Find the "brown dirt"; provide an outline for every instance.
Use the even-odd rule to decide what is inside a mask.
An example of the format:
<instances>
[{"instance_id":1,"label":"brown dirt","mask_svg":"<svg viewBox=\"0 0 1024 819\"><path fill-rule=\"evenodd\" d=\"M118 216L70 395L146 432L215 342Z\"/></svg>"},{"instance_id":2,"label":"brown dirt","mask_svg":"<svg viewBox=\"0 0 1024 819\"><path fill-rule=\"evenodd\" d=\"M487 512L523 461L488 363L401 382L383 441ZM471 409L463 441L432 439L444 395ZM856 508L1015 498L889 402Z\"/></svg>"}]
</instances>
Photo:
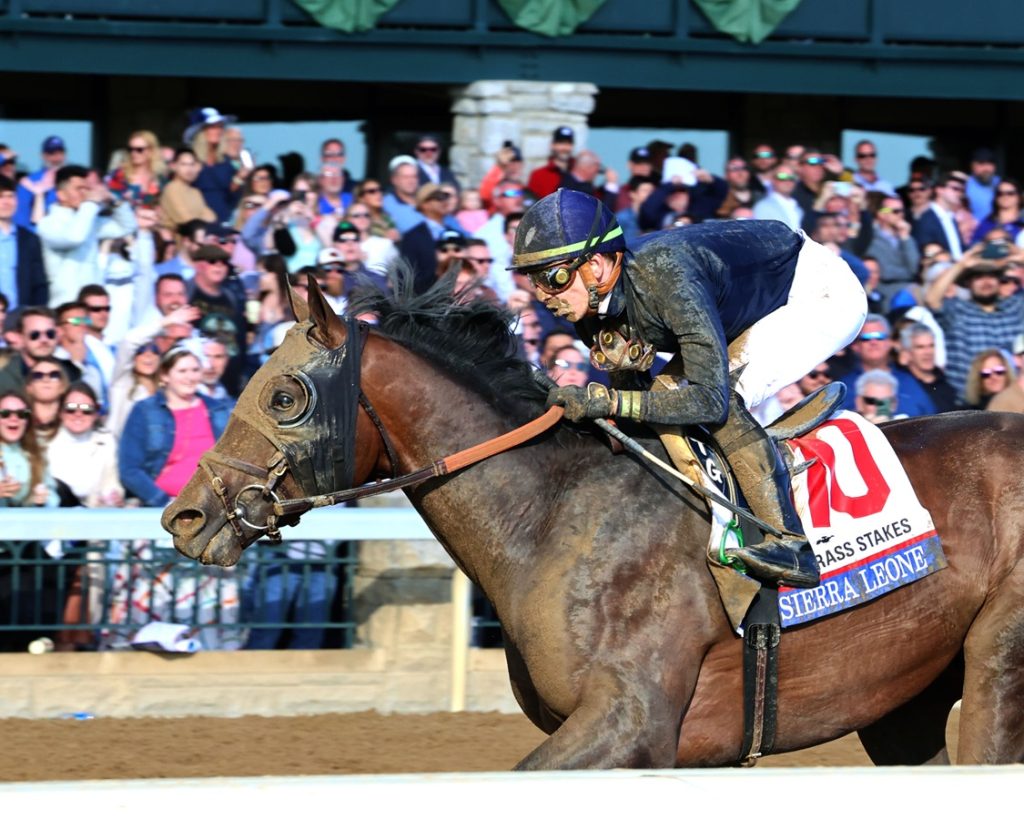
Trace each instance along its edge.
<instances>
[{"instance_id":1,"label":"brown dirt","mask_svg":"<svg viewBox=\"0 0 1024 819\"><path fill-rule=\"evenodd\" d=\"M286 775L307 775L508 770L544 738L523 716L488 713L389 715L365 712L307 717L177 718L66 720L0 720L0 781L12 781ZM855 736L851 735L820 747L762 760L761 766L843 766L871 764Z\"/></svg>"}]
</instances>

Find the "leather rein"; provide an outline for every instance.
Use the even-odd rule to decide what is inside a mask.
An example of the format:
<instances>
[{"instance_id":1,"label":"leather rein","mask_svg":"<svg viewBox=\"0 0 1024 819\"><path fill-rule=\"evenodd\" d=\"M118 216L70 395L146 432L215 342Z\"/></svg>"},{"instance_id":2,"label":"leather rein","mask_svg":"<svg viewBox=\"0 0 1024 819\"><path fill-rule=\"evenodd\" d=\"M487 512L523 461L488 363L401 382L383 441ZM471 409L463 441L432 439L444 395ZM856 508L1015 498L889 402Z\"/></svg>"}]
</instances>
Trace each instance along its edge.
<instances>
[{"instance_id":1,"label":"leather rein","mask_svg":"<svg viewBox=\"0 0 1024 819\"><path fill-rule=\"evenodd\" d=\"M291 499L280 499L275 490L290 468L287 456L268 434L259 429L255 430L277 449L264 467L211 450L202 457L200 463L225 511L227 521L237 536L243 539L246 535L245 529L258 533L264 532L270 540L277 542L282 540L278 526L281 518L300 515L310 509L334 505L416 485L432 478L450 474L524 443L551 428L561 420L564 410L559 406L552 406L541 416L507 433L433 462L426 466L401 476L397 475L397 455L387 430L359 384L358 404L376 428L391 466L392 477L361 486L319 494L309 493L293 470L293 476L306 497ZM262 483L252 483L242 487L230 501L225 483L215 471L212 464L230 468L257 478ZM364 346L369 330L367 323L350 321L348 338L360 347ZM250 496L268 506L264 521L260 523L249 520L246 500ZM354 422L350 434L356 435Z\"/></svg>"}]
</instances>

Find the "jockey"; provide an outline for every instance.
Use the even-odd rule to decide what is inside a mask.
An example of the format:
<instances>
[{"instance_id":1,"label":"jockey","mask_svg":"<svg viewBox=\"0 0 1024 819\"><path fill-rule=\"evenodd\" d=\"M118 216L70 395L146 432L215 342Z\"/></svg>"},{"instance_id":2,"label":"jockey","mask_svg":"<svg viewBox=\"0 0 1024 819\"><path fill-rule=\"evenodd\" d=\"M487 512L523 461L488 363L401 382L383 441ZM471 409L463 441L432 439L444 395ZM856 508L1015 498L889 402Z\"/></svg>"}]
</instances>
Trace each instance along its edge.
<instances>
[{"instance_id":1,"label":"jockey","mask_svg":"<svg viewBox=\"0 0 1024 819\"><path fill-rule=\"evenodd\" d=\"M770 438L748 411L852 341L866 316L866 294L848 265L832 252L778 221L735 221L698 224L645 235L628 248L613 214L591 195L562 188L527 209L515 236L512 269L527 275L537 288L537 296L551 311L574 322L582 339L591 345L592 364L610 373L613 390L596 383L552 388L547 405L562 405L569 421L617 416L640 422L670 425L706 425L723 451L754 514L785 533L782 538L766 533L764 542L730 552L760 579L794 587L815 587L820 581L819 568L792 505L788 472ZM677 389L649 391L649 370L657 352L676 353L687 382Z\"/></svg>"}]
</instances>

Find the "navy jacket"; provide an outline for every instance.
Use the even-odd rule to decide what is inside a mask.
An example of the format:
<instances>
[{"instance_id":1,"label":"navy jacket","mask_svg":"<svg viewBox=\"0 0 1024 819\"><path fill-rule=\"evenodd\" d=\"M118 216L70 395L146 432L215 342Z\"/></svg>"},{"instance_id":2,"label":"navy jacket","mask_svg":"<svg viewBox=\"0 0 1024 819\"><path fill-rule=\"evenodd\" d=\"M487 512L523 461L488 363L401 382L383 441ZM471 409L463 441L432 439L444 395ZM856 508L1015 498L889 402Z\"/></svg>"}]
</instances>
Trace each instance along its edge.
<instances>
[{"instance_id":1,"label":"navy jacket","mask_svg":"<svg viewBox=\"0 0 1024 819\"><path fill-rule=\"evenodd\" d=\"M171 498L155 484L155 478L160 474L174 445L175 425L173 414L167 405L164 391L158 390L156 394L135 404L128 417L119 444L119 471L122 484L127 491L141 500L144 505L152 507L165 506ZM227 424L235 402L209 398L199 394L208 411L215 440L221 436Z\"/></svg>"},{"instance_id":2,"label":"navy jacket","mask_svg":"<svg viewBox=\"0 0 1024 819\"><path fill-rule=\"evenodd\" d=\"M946 234L938 217L932 210L928 209L916 220L912 228L911 234L917 245L919 250L923 251L925 245L932 243L940 244L947 251L952 251ZM961 243L961 249L965 249Z\"/></svg>"},{"instance_id":3,"label":"navy jacket","mask_svg":"<svg viewBox=\"0 0 1024 819\"><path fill-rule=\"evenodd\" d=\"M40 238L33 232L19 225L16 229L17 262L16 273L19 307L32 306L47 306L49 301L49 288L42 255Z\"/></svg>"}]
</instances>

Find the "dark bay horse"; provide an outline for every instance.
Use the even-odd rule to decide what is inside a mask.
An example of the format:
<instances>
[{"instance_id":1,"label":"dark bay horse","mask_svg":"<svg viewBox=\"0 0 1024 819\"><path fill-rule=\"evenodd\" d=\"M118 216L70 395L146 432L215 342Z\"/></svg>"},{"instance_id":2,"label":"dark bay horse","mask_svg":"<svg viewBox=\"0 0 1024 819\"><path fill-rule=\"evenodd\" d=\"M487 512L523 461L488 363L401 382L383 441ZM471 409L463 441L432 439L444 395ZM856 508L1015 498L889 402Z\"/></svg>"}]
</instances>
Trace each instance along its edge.
<instances>
[{"instance_id":1,"label":"dark bay horse","mask_svg":"<svg viewBox=\"0 0 1024 819\"><path fill-rule=\"evenodd\" d=\"M704 558L710 527L704 504L629 456L613 456L602 442L568 424L511 451L406 490L414 505L459 566L484 590L501 617L512 689L525 714L550 737L520 763L521 769L730 765L738 761L743 740L741 642L730 629ZM777 752L812 746L856 730L876 764L946 762L945 727L950 707L962 696L958 749L960 763L1024 763L1024 416L976 412L897 422L885 428L923 504L931 511L950 566L863 606L785 631L780 654ZM379 328L364 331L334 315L311 279L309 307L296 303L299 322L245 390L225 435L162 519L180 552L206 563L233 565L260 533L254 529L269 512L259 487L268 486L282 498L300 498L395 473L403 474L508 431L542 412L544 393L514 356L506 316L487 306L445 304L435 292L408 302L378 295L369 307L380 316Z\"/></svg>"}]
</instances>

